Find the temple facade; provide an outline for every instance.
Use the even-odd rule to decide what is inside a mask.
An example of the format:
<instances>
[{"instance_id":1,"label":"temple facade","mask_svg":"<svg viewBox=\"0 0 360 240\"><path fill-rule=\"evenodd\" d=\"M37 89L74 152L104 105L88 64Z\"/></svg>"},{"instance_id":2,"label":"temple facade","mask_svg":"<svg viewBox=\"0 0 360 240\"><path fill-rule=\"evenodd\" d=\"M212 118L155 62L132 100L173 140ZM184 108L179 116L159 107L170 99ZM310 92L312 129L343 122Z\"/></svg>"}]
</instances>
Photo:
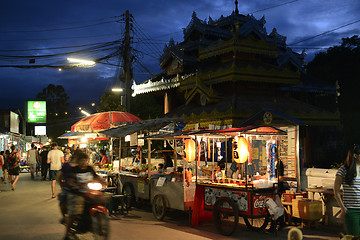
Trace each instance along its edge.
<instances>
[{"instance_id":1,"label":"temple facade","mask_svg":"<svg viewBox=\"0 0 360 240\"><path fill-rule=\"evenodd\" d=\"M227 17L222 16L215 21L210 17L206 20L200 20L194 11L190 22L183 32L183 42L175 43L172 39L164 48L164 52L160 59L160 66L163 71L150 79L140 84L133 83L133 94L161 94L164 98L164 113L166 117L183 117L186 123L185 130L239 127L255 125L288 126L297 126L301 147L310 149L314 147L311 139L316 139L323 128L333 129L328 134L336 134L336 129L340 124L339 114L336 110L336 86L328 86L307 75L304 66L305 53L298 54L286 45L286 37L279 34L275 28L268 34L265 25L265 17L258 19L251 15L243 15L239 13L236 2L235 10ZM310 163L316 154L306 151L307 159Z\"/></svg>"}]
</instances>

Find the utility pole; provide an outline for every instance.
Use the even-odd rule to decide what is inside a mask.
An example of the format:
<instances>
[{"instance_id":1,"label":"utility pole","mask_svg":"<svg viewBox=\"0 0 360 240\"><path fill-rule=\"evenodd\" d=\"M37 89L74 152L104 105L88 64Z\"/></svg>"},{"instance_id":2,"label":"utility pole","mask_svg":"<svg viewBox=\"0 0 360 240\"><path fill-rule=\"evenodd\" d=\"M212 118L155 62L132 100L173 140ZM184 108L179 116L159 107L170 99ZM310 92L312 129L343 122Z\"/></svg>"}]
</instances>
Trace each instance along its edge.
<instances>
[{"instance_id":1,"label":"utility pole","mask_svg":"<svg viewBox=\"0 0 360 240\"><path fill-rule=\"evenodd\" d=\"M131 40L130 35L130 15L129 10L126 10L125 19L125 35L124 42L123 63L123 71L125 83L125 101L126 111L129 112L131 111L130 102L131 94L131 90L130 86L132 75L133 77L132 68L132 60L130 54L131 50L130 41Z\"/></svg>"}]
</instances>

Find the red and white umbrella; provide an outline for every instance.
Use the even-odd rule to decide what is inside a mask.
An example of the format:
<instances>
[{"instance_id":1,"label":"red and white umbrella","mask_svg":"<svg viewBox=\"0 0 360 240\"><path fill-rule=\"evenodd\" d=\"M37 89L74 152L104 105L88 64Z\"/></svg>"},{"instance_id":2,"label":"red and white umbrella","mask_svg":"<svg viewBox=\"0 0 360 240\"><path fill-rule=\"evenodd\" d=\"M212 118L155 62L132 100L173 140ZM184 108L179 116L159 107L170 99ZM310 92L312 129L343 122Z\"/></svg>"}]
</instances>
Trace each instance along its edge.
<instances>
[{"instance_id":1,"label":"red and white umbrella","mask_svg":"<svg viewBox=\"0 0 360 240\"><path fill-rule=\"evenodd\" d=\"M96 113L84 118L73 125L72 124L71 131L74 132L96 132L106 130L113 127L122 125L131 122L136 122L141 121L141 119L130 113L125 112L111 111L110 112L106 112Z\"/></svg>"}]
</instances>

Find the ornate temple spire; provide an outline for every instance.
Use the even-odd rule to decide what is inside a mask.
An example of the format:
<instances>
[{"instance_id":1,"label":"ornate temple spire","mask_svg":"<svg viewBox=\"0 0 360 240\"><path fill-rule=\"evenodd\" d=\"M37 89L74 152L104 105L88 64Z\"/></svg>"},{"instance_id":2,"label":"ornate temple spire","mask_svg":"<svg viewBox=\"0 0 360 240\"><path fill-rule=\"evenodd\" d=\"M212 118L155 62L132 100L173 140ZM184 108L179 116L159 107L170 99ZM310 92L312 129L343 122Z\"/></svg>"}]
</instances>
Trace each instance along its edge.
<instances>
[{"instance_id":1,"label":"ornate temple spire","mask_svg":"<svg viewBox=\"0 0 360 240\"><path fill-rule=\"evenodd\" d=\"M238 6L238 2L239 1L235 0L235 13L238 14L239 14Z\"/></svg>"}]
</instances>

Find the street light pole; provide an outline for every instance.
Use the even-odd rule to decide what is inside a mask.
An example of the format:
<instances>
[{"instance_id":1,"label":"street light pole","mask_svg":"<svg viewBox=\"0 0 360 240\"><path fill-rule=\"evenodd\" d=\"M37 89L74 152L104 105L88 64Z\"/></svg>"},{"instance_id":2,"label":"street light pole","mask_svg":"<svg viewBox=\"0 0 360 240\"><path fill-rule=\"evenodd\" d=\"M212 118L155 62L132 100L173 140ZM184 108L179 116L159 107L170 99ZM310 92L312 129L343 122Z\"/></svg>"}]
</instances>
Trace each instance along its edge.
<instances>
[{"instance_id":1,"label":"street light pole","mask_svg":"<svg viewBox=\"0 0 360 240\"><path fill-rule=\"evenodd\" d=\"M130 103L131 91L130 84L132 75L132 70L130 53L131 49L130 44L130 17L129 10L126 10L125 21L125 31L124 48L124 52L123 59L124 63L123 70L125 81L125 101L126 111L129 112L131 111Z\"/></svg>"}]
</instances>

